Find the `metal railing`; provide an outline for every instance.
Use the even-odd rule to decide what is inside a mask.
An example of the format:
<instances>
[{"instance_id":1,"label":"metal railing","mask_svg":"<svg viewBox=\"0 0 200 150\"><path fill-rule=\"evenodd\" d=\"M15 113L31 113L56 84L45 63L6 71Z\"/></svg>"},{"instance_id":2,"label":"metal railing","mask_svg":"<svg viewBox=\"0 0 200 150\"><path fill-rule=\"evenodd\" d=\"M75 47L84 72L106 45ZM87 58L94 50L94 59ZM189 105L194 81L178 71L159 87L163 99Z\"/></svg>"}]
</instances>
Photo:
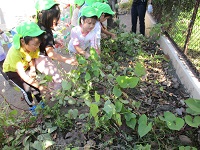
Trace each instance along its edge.
<instances>
[{"instance_id":1,"label":"metal railing","mask_svg":"<svg viewBox=\"0 0 200 150\"><path fill-rule=\"evenodd\" d=\"M153 3L154 10L153 15L156 21L159 23L163 24L163 31L165 31L169 36L176 44L181 51L193 65L193 69L194 67L199 75L200 69L200 11L199 7L200 3L200 0L188 0L170 1L164 0L164 2L160 0L154 0Z\"/></svg>"}]
</instances>

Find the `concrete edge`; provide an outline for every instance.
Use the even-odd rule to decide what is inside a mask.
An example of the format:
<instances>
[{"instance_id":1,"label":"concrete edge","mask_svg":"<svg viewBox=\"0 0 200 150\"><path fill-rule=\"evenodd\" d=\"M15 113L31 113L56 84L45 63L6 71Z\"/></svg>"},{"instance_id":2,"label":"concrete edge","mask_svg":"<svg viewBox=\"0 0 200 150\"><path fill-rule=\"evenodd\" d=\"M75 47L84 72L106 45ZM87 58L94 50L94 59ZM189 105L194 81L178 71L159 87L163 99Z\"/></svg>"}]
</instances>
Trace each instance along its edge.
<instances>
[{"instance_id":1,"label":"concrete edge","mask_svg":"<svg viewBox=\"0 0 200 150\"><path fill-rule=\"evenodd\" d=\"M176 49L173 45L168 39L168 38L163 35L163 37L162 35L158 41L158 42L164 53L169 56L172 63L181 82L183 84L187 91L190 95L191 98L200 99L200 83L193 73L191 71L186 63L178 57L178 53ZM151 27L156 24L156 23L150 14L147 12L146 14L145 21L147 29L147 36L149 32Z\"/></svg>"}]
</instances>

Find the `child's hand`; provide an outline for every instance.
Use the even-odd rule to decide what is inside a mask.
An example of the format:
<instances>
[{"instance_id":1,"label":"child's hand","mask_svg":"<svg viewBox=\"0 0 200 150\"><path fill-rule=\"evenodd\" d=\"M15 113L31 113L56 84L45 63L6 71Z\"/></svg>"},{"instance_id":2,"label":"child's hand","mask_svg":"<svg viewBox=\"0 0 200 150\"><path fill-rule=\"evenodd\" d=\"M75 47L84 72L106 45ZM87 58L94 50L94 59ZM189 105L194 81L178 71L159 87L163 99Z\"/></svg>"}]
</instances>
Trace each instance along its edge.
<instances>
[{"instance_id":1,"label":"child's hand","mask_svg":"<svg viewBox=\"0 0 200 150\"><path fill-rule=\"evenodd\" d=\"M29 74L29 76L33 78L36 77L36 71L34 70L30 70L28 74Z\"/></svg>"},{"instance_id":2,"label":"child's hand","mask_svg":"<svg viewBox=\"0 0 200 150\"><path fill-rule=\"evenodd\" d=\"M116 37L116 35L112 33L111 36L112 39L115 39Z\"/></svg>"},{"instance_id":3,"label":"child's hand","mask_svg":"<svg viewBox=\"0 0 200 150\"><path fill-rule=\"evenodd\" d=\"M70 7L70 4L66 4L64 8L66 9L66 8Z\"/></svg>"},{"instance_id":4,"label":"child's hand","mask_svg":"<svg viewBox=\"0 0 200 150\"><path fill-rule=\"evenodd\" d=\"M45 94L50 93L49 88L48 90L47 86L40 85L38 89L39 89L42 94Z\"/></svg>"},{"instance_id":5,"label":"child's hand","mask_svg":"<svg viewBox=\"0 0 200 150\"><path fill-rule=\"evenodd\" d=\"M85 54L85 58L87 59L91 56L90 55L87 51Z\"/></svg>"},{"instance_id":6,"label":"child's hand","mask_svg":"<svg viewBox=\"0 0 200 150\"><path fill-rule=\"evenodd\" d=\"M55 41L56 48L57 47L63 48L64 46L64 42L61 40L57 41Z\"/></svg>"},{"instance_id":7,"label":"child's hand","mask_svg":"<svg viewBox=\"0 0 200 150\"><path fill-rule=\"evenodd\" d=\"M101 53L102 52L98 49L96 49L97 54L100 55Z\"/></svg>"},{"instance_id":8,"label":"child's hand","mask_svg":"<svg viewBox=\"0 0 200 150\"><path fill-rule=\"evenodd\" d=\"M70 58L68 58L65 62L65 63L73 65L78 65L78 60L77 62L76 58L72 57Z\"/></svg>"},{"instance_id":9,"label":"child's hand","mask_svg":"<svg viewBox=\"0 0 200 150\"><path fill-rule=\"evenodd\" d=\"M4 40L6 43L9 42L9 37L4 33L1 34L1 35Z\"/></svg>"}]
</instances>

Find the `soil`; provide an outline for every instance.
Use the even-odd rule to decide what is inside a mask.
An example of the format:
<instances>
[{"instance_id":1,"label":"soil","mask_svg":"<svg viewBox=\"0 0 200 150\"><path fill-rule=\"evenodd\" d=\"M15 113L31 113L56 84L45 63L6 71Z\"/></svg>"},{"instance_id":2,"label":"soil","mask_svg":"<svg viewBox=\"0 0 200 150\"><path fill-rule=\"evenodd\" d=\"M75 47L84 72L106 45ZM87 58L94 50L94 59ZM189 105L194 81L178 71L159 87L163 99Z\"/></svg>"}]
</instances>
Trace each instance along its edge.
<instances>
[{"instance_id":1,"label":"soil","mask_svg":"<svg viewBox=\"0 0 200 150\"><path fill-rule=\"evenodd\" d=\"M180 82L172 65L168 60L157 65L155 65L150 62L145 62L145 66L147 70L147 74L146 78L149 80L144 80L144 84L140 85L137 89L127 90L125 91L134 97L131 99L136 99L142 102L139 112L141 114L148 114L150 118L157 116L161 114L165 111L170 111L180 116L184 115L185 109L185 105L184 100L190 97L186 91L183 86ZM77 146L81 147L87 145L91 146L96 144L96 141L92 140L98 133L92 133L87 135L88 137L79 131L82 129L81 124L77 123L72 131L68 132L63 136L63 134L57 134L56 145L66 145L72 143ZM5 102L4 100L10 104L12 108L15 108L22 112L28 110L27 105L23 99L21 92L16 91L13 87L11 87L7 81L0 75L0 83L2 83L0 86L2 98L1 96L0 101ZM126 14L124 15L120 15L119 18L121 22L126 23L127 26L125 31L129 32L131 28L130 14ZM65 70L69 71L70 67L69 65L62 64ZM105 141L108 141L111 137L107 134L104 138ZM155 82L162 83L162 88L155 84ZM123 126L120 130L128 130L127 126ZM169 59L166 55L165 58ZM117 150L120 147L116 147ZM162 51L159 52L162 53ZM69 109L69 107L66 108ZM58 148L61 149L63 148Z\"/></svg>"}]
</instances>

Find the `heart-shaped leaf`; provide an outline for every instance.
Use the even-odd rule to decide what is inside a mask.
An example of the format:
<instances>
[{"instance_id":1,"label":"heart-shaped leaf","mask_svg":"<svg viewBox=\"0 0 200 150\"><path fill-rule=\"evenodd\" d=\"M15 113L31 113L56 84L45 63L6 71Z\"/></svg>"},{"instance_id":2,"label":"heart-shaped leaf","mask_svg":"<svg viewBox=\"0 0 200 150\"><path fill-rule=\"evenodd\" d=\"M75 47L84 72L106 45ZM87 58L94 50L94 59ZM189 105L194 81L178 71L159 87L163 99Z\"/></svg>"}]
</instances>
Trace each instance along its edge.
<instances>
[{"instance_id":1,"label":"heart-shaped leaf","mask_svg":"<svg viewBox=\"0 0 200 150\"><path fill-rule=\"evenodd\" d=\"M188 125L192 127L196 127L197 128L200 124L200 116L195 116L193 119L192 116L188 115L185 116L185 121Z\"/></svg>"}]
</instances>

